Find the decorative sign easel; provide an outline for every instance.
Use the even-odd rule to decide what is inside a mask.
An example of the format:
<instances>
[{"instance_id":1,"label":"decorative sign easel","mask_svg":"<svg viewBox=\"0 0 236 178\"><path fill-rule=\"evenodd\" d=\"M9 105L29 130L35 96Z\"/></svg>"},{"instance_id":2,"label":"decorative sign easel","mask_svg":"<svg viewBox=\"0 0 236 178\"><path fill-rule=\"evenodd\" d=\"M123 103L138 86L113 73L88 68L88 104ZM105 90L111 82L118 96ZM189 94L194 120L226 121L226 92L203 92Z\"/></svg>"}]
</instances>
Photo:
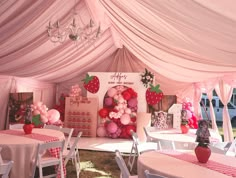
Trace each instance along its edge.
<instances>
[{"instance_id":1,"label":"decorative sign easel","mask_svg":"<svg viewBox=\"0 0 236 178\"><path fill-rule=\"evenodd\" d=\"M109 88L113 88L112 87L121 85L124 86L129 87L135 90L138 94L138 112L146 112L147 110L147 106L145 96L146 89L141 81L141 73L135 73L109 72L90 72L88 73L91 77L91 75L96 76L99 78L100 84L100 88L98 92L94 94L88 92L87 95L89 97L97 97L99 101L99 108L102 108L103 106L103 100L105 95Z\"/></svg>"}]
</instances>

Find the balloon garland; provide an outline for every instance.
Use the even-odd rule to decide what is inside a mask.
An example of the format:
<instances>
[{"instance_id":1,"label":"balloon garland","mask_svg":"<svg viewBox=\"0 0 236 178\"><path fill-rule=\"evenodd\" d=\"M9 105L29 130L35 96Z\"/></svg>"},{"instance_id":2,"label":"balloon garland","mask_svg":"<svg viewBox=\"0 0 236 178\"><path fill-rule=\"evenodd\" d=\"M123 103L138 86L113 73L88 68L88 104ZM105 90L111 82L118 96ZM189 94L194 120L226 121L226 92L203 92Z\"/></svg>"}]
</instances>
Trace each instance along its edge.
<instances>
[{"instance_id":1,"label":"balloon garland","mask_svg":"<svg viewBox=\"0 0 236 178\"><path fill-rule=\"evenodd\" d=\"M137 93L131 88L119 85L111 88L108 90L104 98L103 104L103 108L100 109L98 113L102 121L102 125L97 128L97 136L102 137L106 136L112 138L131 138L131 134L130 132L131 130L136 131L136 124L137 106L138 102L137 97Z\"/></svg>"},{"instance_id":2,"label":"balloon garland","mask_svg":"<svg viewBox=\"0 0 236 178\"><path fill-rule=\"evenodd\" d=\"M31 105L32 115L32 122L38 125L39 123L46 124L51 125L49 124L58 125L62 125L62 123L60 119L60 114L58 110L54 109L52 109L48 110L47 106L40 101L41 102L35 102L35 103Z\"/></svg>"}]
</instances>

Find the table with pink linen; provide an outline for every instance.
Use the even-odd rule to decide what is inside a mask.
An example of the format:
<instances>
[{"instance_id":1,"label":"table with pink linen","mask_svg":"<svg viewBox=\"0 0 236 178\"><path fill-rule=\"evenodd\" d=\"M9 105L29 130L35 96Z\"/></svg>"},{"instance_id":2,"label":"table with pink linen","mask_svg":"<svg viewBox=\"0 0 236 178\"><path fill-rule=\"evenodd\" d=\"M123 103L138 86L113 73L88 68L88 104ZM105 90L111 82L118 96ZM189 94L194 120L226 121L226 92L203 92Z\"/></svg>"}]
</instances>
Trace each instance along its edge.
<instances>
[{"instance_id":1,"label":"table with pink linen","mask_svg":"<svg viewBox=\"0 0 236 178\"><path fill-rule=\"evenodd\" d=\"M173 141L177 141L182 142L180 141L187 142L195 142L196 138L196 130L198 129L190 129L188 133L184 134L182 134L180 129L168 129L166 130L161 130L149 131L149 134L151 138L159 140L158 139L158 138L161 139ZM210 133L210 142L222 142L222 138L221 137L218 133L211 129L209 129Z\"/></svg>"},{"instance_id":2,"label":"table with pink linen","mask_svg":"<svg viewBox=\"0 0 236 178\"><path fill-rule=\"evenodd\" d=\"M152 173L160 174L160 175L169 177L170 178L182 177L183 178L223 178L236 177L236 158L223 155L223 154L212 153L207 163L199 163L193 151L184 152L176 151L154 151L146 152L142 154L138 157L138 178L145 178L144 173L145 170L149 170Z\"/></svg>"},{"instance_id":3,"label":"table with pink linen","mask_svg":"<svg viewBox=\"0 0 236 178\"><path fill-rule=\"evenodd\" d=\"M2 158L8 160L13 160L14 164L10 174L10 178L28 178L32 176L32 161L35 157L36 151L36 149L39 143L47 142L49 141L53 141L54 139L61 140L65 139L64 135L62 132L50 129L35 128L34 130L33 128L32 134L25 135L23 129L19 129L9 130L0 131L0 147L2 147L3 148L1 152Z\"/></svg>"}]
</instances>

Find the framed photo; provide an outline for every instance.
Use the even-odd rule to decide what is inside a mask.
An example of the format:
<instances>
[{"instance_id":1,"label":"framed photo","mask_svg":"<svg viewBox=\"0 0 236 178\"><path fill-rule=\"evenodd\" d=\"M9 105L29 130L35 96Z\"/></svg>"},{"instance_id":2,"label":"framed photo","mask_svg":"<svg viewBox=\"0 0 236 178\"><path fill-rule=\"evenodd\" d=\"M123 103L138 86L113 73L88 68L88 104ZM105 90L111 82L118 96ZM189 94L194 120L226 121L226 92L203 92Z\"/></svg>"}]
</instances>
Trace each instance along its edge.
<instances>
[{"instance_id":1,"label":"framed photo","mask_svg":"<svg viewBox=\"0 0 236 178\"><path fill-rule=\"evenodd\" d=\"M8 110L8 116L9 122L10 124L19 123L24 123L26 108L32 104L33 104L33 92L25 92L23 93L10 93L9 97Z\"/></svg>"},{"instance_id":2,"label":"framed photo","mask_svg":"<svg viewBox=\"0 0 236 178\"><path fill-rule=\"evenodd\" d=\"M154 115L152 116L151 125L152 127L156 127L162 129L174 128L173 127L173 114L168 114L167 112L161 111L157 111L159 112L154 112Z\"/></svg>"}]
</instances>

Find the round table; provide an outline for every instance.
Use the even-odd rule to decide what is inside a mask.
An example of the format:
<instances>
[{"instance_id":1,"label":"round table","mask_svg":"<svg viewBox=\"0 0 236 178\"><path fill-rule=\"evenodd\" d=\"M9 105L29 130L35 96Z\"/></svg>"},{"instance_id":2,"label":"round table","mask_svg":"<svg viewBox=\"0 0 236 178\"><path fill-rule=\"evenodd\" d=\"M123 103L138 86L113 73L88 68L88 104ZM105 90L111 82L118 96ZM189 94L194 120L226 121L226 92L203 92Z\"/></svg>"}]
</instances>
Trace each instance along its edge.
<instances>
[{"instance_id":1,"label":"round table","mask_svg":"<svg viewBox=\"0 0 236 178\"><path fill-rule=\"evenodd\" d=\"M32 176L32 161L35 157L36 153L36 149L39 143L46 142L56 138L57 139L62 140L66 138L62 132L50 129L34 128L32 132L32 134L25 135L23 129L19 129L7 130L0 131L0 147L2 147L3 148L1 152L2 158L8 160L13 160L14 162L10 175L10 178L27 178Z\"/></svg>"},{"instance_id":2,"label":"round table","mask_svg":"<svg viewBox=\"0 0 236 178\"><path fill-rule=\"evenodd\" d=\"M189 129L189 132L185 134L182 134L180 129L167 129L167 130L149 131L148 133L151 138L155 140L156 139L160 139L173 141L182 142L180 141L189 142L195 142L196 138L196 129ZM211 137L210 138L210 142L222 142L222 139L220 135L213 130L209 129Z\"/></svg>"},{"instance_id":3,"label":"round table","mask_svg":"<svg viewBox=\"0 0 236 178\"><path fill-rule=\"evenodd\" d=\"M180 177L185 178L198 178L202 177L207 178L228 178L233 176L227 175L210 168L204 165L216 165L209 161L211 161L221 164L221 165L218 169L227 169L233 172L236 177L236 170L235 157L231 157L216 153L212 153L207 163L198 165L199 164L195 156L193 151L185 152L179 152L173 150L166 155L166 152L156 151L145 152L138 157L138 178L145 178L144 173L145 170L149 170L152 173L160 174L160 175L172 178ZM183 158L187 156L185 155L192 156L192 160L187 160ZM180 155L177 159L174 154ZM173 154L174 156L167 155L169 154ZM227 167L223 168L222 164Z\"/></svg>"}]
</instances>

